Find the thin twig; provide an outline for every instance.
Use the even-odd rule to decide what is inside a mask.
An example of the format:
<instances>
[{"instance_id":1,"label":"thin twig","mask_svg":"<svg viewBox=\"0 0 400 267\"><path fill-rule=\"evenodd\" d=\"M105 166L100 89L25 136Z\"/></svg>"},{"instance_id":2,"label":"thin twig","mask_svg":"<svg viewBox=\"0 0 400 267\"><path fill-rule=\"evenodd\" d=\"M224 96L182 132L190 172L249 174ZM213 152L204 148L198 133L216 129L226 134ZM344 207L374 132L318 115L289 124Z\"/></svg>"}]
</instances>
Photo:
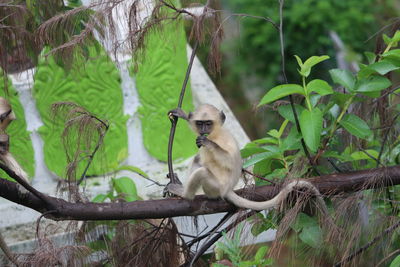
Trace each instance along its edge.
<instances>
[{"instance_id":1,"label":"thin twig","mask_svg":"<svg viewBox=\"0 0 400 267\"><path fill-rule=\"evenodd\" d=\"M340 173L344 172L331 160L333 159L327 158L327 160L331 165L334 169Z\"/></svg>"},{"instance_id":2,"label":"thin twig","mask_svg":"<svg viewBox=\"0 0 400 267\"><path fill-rule=\"evenodd\" d=\"M377 164L376 167L379 167L379 163L383 153L384 147L388 139L389 133L397 119L400 115L400 113L398 113L393 119L390 125L387 129L385 134L384 139L381 146L377 160Z\"/></svg>"},{"instance_id":3,"label":"thin twig","mask_svg":"<svg viewBox=\"0 0 400 267\"><path fill-rule=\"evenodd\" d=\"M226 230L217 233L207 242L201 246L201 247L196 253L190 261L191 262L187 262L184 264L180 266L182 267L191 267L199 258L199 257L205 253L205 251L221 238L223 236L223 232L227 233L235 227L240 223L250 217L259 212L260 211L250 211L238 218L233 222L224 229Z\"/></svg>"},{"instance_id":4,"label":"thin twig","mask_svg":"<svg viewBox=\"0 0 400 267\"><path fill-rule=\"evenodd\" d=\"M347 257L341 261L335 264L334 267L338 267L342 266L346 263L350 261L355 257L367 250L370 247L380 240L386 235L392 232L397 229L400 225L400 219L398 222L391 226L385 229L381 234L377 236L372 240Z\"/></svg>"},{"instance_id":5,"label":"thin twig","mask_svg":"<svg viewBox=\"0 0 400 267\"><path fill-rule=\"evenodd\" d=\"M80 185L86 177L86 174L91 164L96 153L102 144L104 139L104 137L107 132L109 128L109 125L105 123L101 120L98 120L102 122L105 127L105 130L103 131L99 130L101 131L100 136L96 145L92 153L92 154L89 155L89 159L85 168L81 176L81 177L77 183L77 185Z\"/></svg>"},{"instance_id":6,"label":"thin twig","mask_svg":"<svg viewBox=\"0 0 400 267\"><path fill-rule=\"evenodd\" d=\"M36 222L36 237L40 246L43 244L41 244L40 231L40 222L45 216L49 214L55 213L58 211L52 210L48 211L47 211L41 214L38 218Z\"/></svg>"},{"instance_id":7,"label":"thin twig","mask_svg":"<svg viewBox=\"0 0 400 267\"><path fill-rule=\"evenodd\" d=\"M260 179L264 181L266 181L274 185L276 185L276 183L266 178L255 174L243 168L242 171L255 177Z\"/></svg>"},{"instance_id":8,"label":"thin twig","mask_svg":"<svg viewBox=\"0 0 400 267\"><path fill-rule=\"evenodd\" d=\"M367 156L373 160L376 161L377 165L377 166L382 165L382 167L386 167L380 162L380 160L372 155L358 144L358 149L362 152Z\"/></svg>"},{"instance_id":9,"label":"thin twig","mask_svg":"<svg viewBox=\"0 0 400 267\"><path fill-rule=\"evenodd\" d=\"M169 178L171 183L179 183L179 180L175 177L173 169L172 158L172 152L173 142L177 124L178 119L179 118L175 117L171 120L171 126L168 145L168 164ZM181 108L182 106L183 99L187 85L190 75L192 67L195 57L199 44L200 40L196 40L194 45L186 72L184 82L183 82L179 98L178 104L177 108ZM208 0L206 5L204 8L202 17L204 14L205 16L205 12L208 7L210 3L210 1Z\"/></svg>"},{"instance_id":10,"label":"thin twig","mask_svg":"<svg viewBox=\"0 0 400 267\"><path fill-rule=\"evenodd\" d=\"M194 17L196 16L185 9L181 8L178 8L169 3L165 2L167 1L161 0L159 1L165 6L175 11L179 14L186 14L192 17Z\"/></svg>"},{"instance_id":11,"label":"thin twig","mask_svg":"<svg viewBox=\"0 0 400 267\"><path fill-rule=\"evenodd\" d=\"M218 228L222 225L236 213L234 212L229 212L225 214L225 215L210 231L200 236L194 238L187 243L187 246L190 248L194 243L198 242L207 237L215 233Z\"/></svg>"},{"instance_id":12,"label":"thin twig","mask_svg":"<svg viewBox=\"0 0 400 267\"><path fill-rule=\"evenodd\" d=\"M396 254L400 253L400 249L398 249L394 251L389 254L378 263L375 267L378 267L391 257Z\"/></svg>"}]
</instances>

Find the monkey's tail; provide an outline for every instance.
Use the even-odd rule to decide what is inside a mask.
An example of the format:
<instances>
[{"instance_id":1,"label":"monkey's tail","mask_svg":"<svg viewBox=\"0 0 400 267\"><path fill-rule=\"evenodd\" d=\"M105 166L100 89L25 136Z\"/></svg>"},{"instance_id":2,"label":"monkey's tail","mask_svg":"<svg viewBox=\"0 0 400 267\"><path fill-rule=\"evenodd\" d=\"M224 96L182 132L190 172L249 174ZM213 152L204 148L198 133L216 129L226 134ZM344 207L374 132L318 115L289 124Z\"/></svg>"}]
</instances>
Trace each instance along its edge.
<instances>
[{"instance_id":1,"label":"monkey's tail","mask_svg":"<svg viewBox=\"0 0 400 267\"><path fill-rule=\"evenodd\" d=\"M315 194L319 196L320 194L317 188L309 182L302 180L297 180L289 183L273 198L267 201L258 202L249 200L242 197L238 195L233 191L227 192L226 198L230 201L235 205L239 207L244 208L256 210L267 210L278 207L278 206L287 196L291 192L292 192L295 187L307 188Z\"/></svg>"},{"instance_id":2,"label":"monkey's tail","mask_svg":"<svg viewBox=\"0 0 400 267\"><path fill-rule=\"evenodd\" d=\"M29 183L27 174L22 168L19 164L10 153L7 153L3 155L2 154L0 158L4 163L7 166L12 170L20 177Z\"/></svg>"}]
</instances>

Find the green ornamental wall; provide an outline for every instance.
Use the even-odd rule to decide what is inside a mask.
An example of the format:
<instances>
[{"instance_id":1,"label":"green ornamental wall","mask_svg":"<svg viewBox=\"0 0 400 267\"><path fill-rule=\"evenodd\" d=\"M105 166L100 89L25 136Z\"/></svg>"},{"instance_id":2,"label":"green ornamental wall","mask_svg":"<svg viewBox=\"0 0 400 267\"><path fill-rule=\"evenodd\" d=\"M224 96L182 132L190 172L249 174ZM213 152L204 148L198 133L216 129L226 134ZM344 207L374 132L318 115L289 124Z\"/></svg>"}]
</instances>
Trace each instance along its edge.
<instances>
[{"instance_id":1,"label":"green ornamental wall","mask_svg":"<svg viewBox=\"0 0 400 267\"><path fill-rule=\"evenodd\" d=\"M24 169L28 174L31 179L34 175L35 169L34 153L32 143L30 137L30 132L27 131L27 126L26 124L24 110L20 102L18 94L15 90L10 81L9 80L8 87L8 97L4 90L4 77L0 73L0 96L4 97L9 100L17 119L12 122L6 130L10 137L10 151L14 156L19 163ZM0 177L10 179L3 171L0 171Z\"/></svg>"},{"instance_id":2,"label":"green ornamental wall","mask_svg":"<svg viewBox=\"0 0 400 267\"><path fill-rule=\"evenodd\" d=\"M182 21L167 23L161 32L157 31L153 32L148 38L146 44L146 53L143 62L140 63L136 75L136 85L141 105L140 111L142 125L143 137L143 141L146 148L153 157L163 161L167 161L167 151L168 141L171 124L167 116L167 112L177 106L179 95L184 78L188 62L186 52L186 40ZM173 155L174 160L178 160L187 158L195 154L197 150L195 143L195 137L185 121L179 119L174 140ZM189 83L188 85L183 103L183 110L188 111L193 111L192 96Z\"/></svg>"},{"instance_id":3,"label":"green ornamental wall","mask_svg":"<svg viewBox=\"0 0 400 267\"><path fill-rule=\"evenodd\" d=\"M54 125L50 112L51 104L60 101L71 101L80 105L101 118L109 121L110 127L105 137L103 148L96 154L87 175L100 175L115 170L119 163L127 157L127 137L126 122L128 117L123 114L123 99L119 72L104 50L98 46L89 49L91 59L85 63L74 62L75 66L68 72L56 64L51 56L46 59L42 58L37 68L33 90L34 97L44 125L39 131L44 141L44 157L47 167L59 176L64 178L67 164L66 156L61 139L63 125ZM86 161L78 167L77 177L82 173L82 168Z\"/></svg>"}]
</instances>

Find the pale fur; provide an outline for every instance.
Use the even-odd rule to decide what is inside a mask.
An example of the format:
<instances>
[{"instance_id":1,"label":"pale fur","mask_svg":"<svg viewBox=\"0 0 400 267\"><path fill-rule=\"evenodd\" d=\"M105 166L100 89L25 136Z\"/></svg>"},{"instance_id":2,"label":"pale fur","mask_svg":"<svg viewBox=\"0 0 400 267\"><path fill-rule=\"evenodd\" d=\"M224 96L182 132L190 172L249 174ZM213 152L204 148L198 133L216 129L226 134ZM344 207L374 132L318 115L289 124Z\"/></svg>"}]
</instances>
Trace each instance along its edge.
<instances>
[{"instance_id":1,"label":"pale fur","mask_svg":"<svg viewBox=\"0 0 400 267\"><path fill-rule=\"evenodd\" d=\"M302 180L298 180L290 182L282 189L280 193L270 200L261 202L252 201L241 197L232 190L238 182L241 175L242 167L242 161L239 148L235 139L229 131L222 127L221 116L220 111L212 105L202 105L190 116L189 121L194 131L198 133L195 124L195 120L212 120L214 126L213 131L206 137L211 141L218 145L219 148L209 144L204 145L200 147L198 156L200 157L199 162L197 157L194 161L191 168L189 179L184 188L183 193L183 198L193 199L197 189L201 186L208 197L214 198L221 197L228 200L238 207L256 210L263 210L275 208L280 204L295 187L301 187L310 189L314 194L319 195L319 191L309 182Z\"/></svg>"},{"instance_id":2,"label":"pale fur","mask_svg":"<svg viewBox=\"0 0 400 267\"><path fill-rule=\"evenodd\" d=\"M0 160L9 168L15 172L18 176L22 178L28 182L28 177L26 173L20 166L17 161L13 158L12 154L6 151L0 154ZM15 256L11 251L0 232L0 247L3 252L6 256L14 265L19 266L18 262ZM0 134L5 134L5 130L12 121L16 119L15 115L12 110L8 115L8 116L4 118L0 122ZM11 106L8 101L4 98L0 96L0 115L7 113L11 110Z\"/></svg>"},{"instance_id":3,"label":"pale fur","mask_svg":"<svg viewBox=\"0 0 400 267\"><path fill-rule=\"evenodd\" d=\"M0 153L0 160L8 167L15 172L18 176L22 178L27 182L29 182L27 173L26 173L12 155L12 154L8 152L8 151L4 153ZM11 122L16 119L15 115L13 111L10 112L8 116L1 121L0 122L0 134L5 134L6 130L6 129ZM11 110L11 106L6 98L0 97L0 115L10 111Z\"/></svg>"},{"instance_id":4,"label":"pale fur","mask_svg":"<svg viewBox=\"0 0 400 267\"><path fill-rule=\"evenodd\" d=\"M4 154L0 154L0 160L8 167L15 172L15 174L29 183L28 176L27 174L22 168L12 155L12 154L8 152Z\"/></svg>"}]
</instances>

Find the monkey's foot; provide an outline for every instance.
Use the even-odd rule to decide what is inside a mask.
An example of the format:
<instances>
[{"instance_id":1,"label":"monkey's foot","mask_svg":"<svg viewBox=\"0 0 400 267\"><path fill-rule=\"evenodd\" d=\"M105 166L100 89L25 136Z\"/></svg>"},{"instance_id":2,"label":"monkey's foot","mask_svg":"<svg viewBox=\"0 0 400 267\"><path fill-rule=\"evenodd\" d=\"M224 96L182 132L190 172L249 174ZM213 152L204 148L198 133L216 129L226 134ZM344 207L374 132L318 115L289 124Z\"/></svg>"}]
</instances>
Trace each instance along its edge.
<instances>
[{"instance_id":1,"label":"monkey's foot","mask_svg":"<svg viewBox=\"0 0 400 267\"><path fill-rule=\"evenodd\" d=\"M166 175L169 180L170 178L170 184L178 184L182 185L182 183L179 179L177 174L175 173L173 173L173 177L171 178L169 174L169 173Z\"/></svg>"},{"instance_id":2,"label":"monkey's foot","mask_svg":"<svg viewBox=\"0 0 400 267\"><path fill-rule=\"evenodd\" d=\"M183 184L169 183L164 190L164 194L166 191L167 193L181 197L183 197L183 193L184 189L182 185Z\"/></svg>"}]
</instances>

